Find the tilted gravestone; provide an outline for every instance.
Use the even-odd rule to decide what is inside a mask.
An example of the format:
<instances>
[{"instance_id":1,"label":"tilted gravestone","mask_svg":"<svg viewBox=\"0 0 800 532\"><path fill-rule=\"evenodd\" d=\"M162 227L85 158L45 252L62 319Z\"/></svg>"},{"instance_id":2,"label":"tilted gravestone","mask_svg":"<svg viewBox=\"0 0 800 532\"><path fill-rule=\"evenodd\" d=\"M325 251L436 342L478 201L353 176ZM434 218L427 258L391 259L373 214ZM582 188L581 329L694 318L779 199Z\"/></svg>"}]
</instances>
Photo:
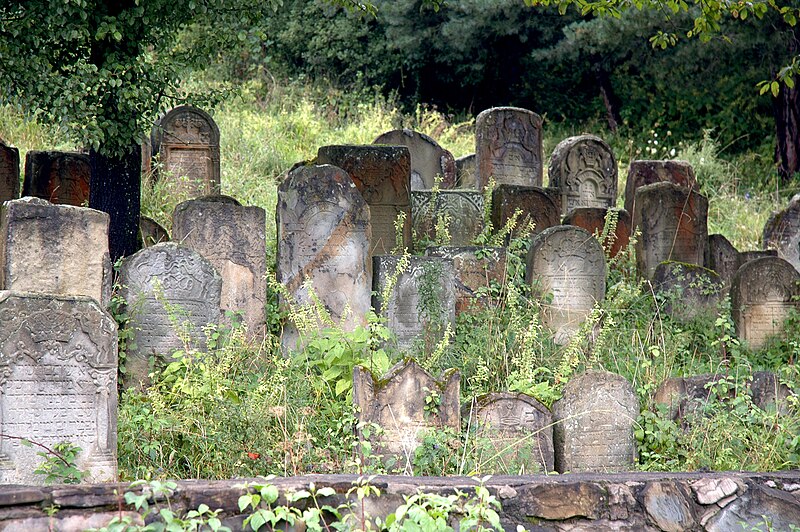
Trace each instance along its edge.
<instances>
[{"instance_id":1,"label":"tilted gravestone","mask_svg":"<svg viewBox=\"0 0 800 532\"><path fill-rule=\"evenodd\" d=\"M91 170L88 156L80 153L45 151L29 151L26 155L25 172L22 195L44 199L56 204L79 206L88 205L90 189Z\"/></svg>"},{"instance_id":2,"label":"tilted gravestone","mask_svg":"<svg viewBox=\"0 0 800 532\"><path fill-rule=\"evenodd\" d=\"M800 309L800 275L789 262L777 257L767 257L748 262L741 266L734 277L731 288L731 311L737 335L752 349L758 349L764 346L768 338L779 333L791 309Z\"/></svg>"},{"instance_id":3,"label":"tilted gravestone","mask_svg":"<svg viewBox=\"0 0 800 532\"><path fill-rule=\"evenodd\" d=\"M169 190L175 193L181 193L189 197L198 197L220 193L220 133L217 125L209 114L192 106L182 105L171 110L157 120L151 134L152 156L160 158L159 179L164 179L164 173L168 173L170 177Z\"/></svg>"},{"instance_id":4,"label":"tilted gravestone","mask_svg":"<svg viewBox=\"0 0 800 532\"><path fill-rule=\"evenodd\" d=\"M478 189L477 177L476 158L475 154L473 153L455 159L456 173L456 184L457 188L466 189Z\"/></svg>"},{"instance_id":5,"label":"tilted gravestone","mask_svg":"<svg viewBox=\"0 0 800 532\"><path fill-rule=\"evenodd\" d=\"M796 194L791 200L786 208L771 214L764 227L762 237L762 246L764 250L771 249L777 250L778 256L786 260L800 272L800 194Z\"/></svg>"},{"instance_id":6,"label":"tilted gravestone","mask_svg":"<svg viewBox=\"0 0 800 532\"><path fill-rule=\"evenodd\" d=\"M609 258L613 258L622 250L628 246L630 239L632 222L630 214L626 211L621 209L608 209L596 207L580 207L571 210L563 220L563 225L572 225L583 228L591 234L601 236L604 230L607 218L610 224L613 221L613 232L610 225L606 238L600 241Z\"/></svg>"},{"instance_id":7,"label":"tilted gravestone","mask_svg":"<svg viewBox=\"0 0 800 532\"><path fill-rule=\"evenodd\" d=\"M598 241L585 230L572 226L557 226L548 229L533 238L527 259L526 282L532 285L534 292L544 299L542 321L553 331L555 343L566 344L576 332L597 303L605 298L606 265L604 252Z\"/></svg>"},{"instance_id":8,"label":"tilted gravestone","mask_svg":"<svg viewBox=\"0 0 800 532\"><path fill-rule=\"evenodd\" d=\"M24 445L20 438L52 448L58 443L67 441L81 449L74 461L78 469L89 473L88 482L116 481L117 475L117 324L93 299L82 297L67 297L0 291L0 484L44 484L44 476L33 473L43 461L38 446Z\"/></svg>"},{"instance_id":9,"label":"tilted gravestone","mask_svg":"<svg viewBox=\"0 0 800 532\"><path fill-rule=\"evenodd\" d=\"M376 138L373 144L380 145L393 145L406 146L410 153L411 181L411 190L422 190L434 188L437 176L441 179L439 186L442 189L451 189L456 187L456 169L454 157L449 151L443 148L432 138L427 135L407 129L387 131Z\"/></svg>"},{"instance_id":10,"label":"tilted gravestone","mask_svg":"<svg viewBox=\"0 0 800 532\"><path fill-rule=\"evenodd\" d=\"M550 194L544 189L540 187L535 187L511 185L499 185L492 193L491 218L493 230L497 233L502 230L518 209L521 215L517 218L517 225L510 235L512 237L518 236L520 227L528 220L534 223L532 235L538 234L546 229L560 224L561 219L560 210Z\"/></svg>"},{"instance_id":11,"label":"tilted gravestone","mask_svg":"<svg viewBox=\"0 0 800 532\"><path fill-rule=\"evenodd\" d=\"M329 165L319 166L297 166L279 186L276 214L277 240L277 279L293 299L292 304L312 304L311 289L335 322L340 323L347 331L364 324L371 305L370 210L349 175L342 169ZM284 329L283 348L294 348L299 334L296 323L290 321Z\"/></svg>"},{"instance_id":12,"label":"tilted gravestone","mask_svg":"<svg viewBox=\"0 0 800 532\"><path fill-rule=\"evenodd\" d=\"M222 280L212 265L194 250L170 242L154 245L124 259L120 269L121 295L126 302L126 309L130 319L128 326L131 330L135 349L129 349L127 353L125 383L126 387L136 387L147 384L151 356L157 362L169 360L175 350L190 348L203 349L207 343L204 329L207 325L218 323L220 316L220 296Z\"/></svg>"},{"instance_id":13,"label":"tilted gravestone","mask_svg":"<svg viewBox=\"0 0 800 532\"><path fill-rule=\"evenodd\" d=\"M726 237L720 234L709 235L705 261L707 267L718 274L725 287L729 287L733 277L740 264L740 255L738 251Z\"/></svg>"},{"instance_id":14,"label":"tilted gravestone","mask_svg":"<svg viewBox=\"0 0 800 532\"><path fill-rule=\"evenodd\" d=\"M570 380L565 387L562 398L554 403L552 409L554 427L555 468L559 472L619 472L633 469L636 458L636 444L634 438L634 426L640 413L639 401L630 383L622 376L605 372L589 372Z\"/></svg>"},{"instance_id":15,"label":"tilted gravestone","mask_svg":"<svg viewBox=\"0 0 800 532\"><path fill-rule=\"evenodd\" d=\"M437 233L437 226L446 230L447 244L454 246L470 246L483 229L484 198L482 193L476 191L456 190L443 190L435 191L421 190L411 192L412 214L415 242L427 240L432 241L441 241L444 235Z\"/></svg>"},{"instance_id":16,"label":"tilted gravestone","mask_svg":"<svg viewBox=\"0 0 800 532\"><path fill-rule=\"evenodd\" d=\"M581 135L568 138L560 142L553 151L550 161L548 172L550 187L558 189L561 200L561 212L566 215L573 209L581 207L613 208L616 202L618 170L616 160L610 146L600 138L593 135Z\"/></svg>"},{"instance_id":17,"label":"tilted gravestone","mask_svg":"<svg viewBox=\"0 0 800 532\"><path fill-rule=\"evenodd\" d=\"M656 267L653 278L653 285L654 291L663 301L662 311L674 318L686 321L707 315L716 316L716 308L723 296L723 290L724 284L719 275L713 271L697 265L671 261L666 261L661 263Z\"/></svg>"},{"instance_id":18,"label":"tilted gravestone","mask_svg":"<svg viewBox=\"0 0 800 532\"><path fill-rule=\"evenodd\" d=\"M506 274L507 254L505 248L493 248L472 246L464 247L441 246L426 248L426 255L452 260L454 272L455 300L455 309L456 315L461 313L484 308L494 302L493 296L497 296L505 282Z\"/></svg>"},{"instance_id":19,"label":"tilted gravestone","mask_svg":"<svg viewBox=\"0 0 800 532\"><path fill-rule=\"evenodd\" d=\"M20 160L18 148L6 144L0 139L0 204L9 200L17 199L20 194Z\"/></svg>"},{"instance_id":20,"label":"tilted gravestone","mask_svg":"<svg viewBox=\"0 0 800 532\"><path fill-rule=\"evenodd\" d=\"M170 238L167 230L151 218L144 216L140 216L139 223L139 242L142 249L160 243L170 242Z\"/></svg>"},{"instance_id":21,"label":"tilted gravestone","mask_svg":"<svg viewBox=\"0 0 800 532\"><path fill-rule=\"evenodd\" d=\"M54 205L40 198L23 198L4 203L0 213L0 289L48 294L93 297L104 309L110 301L112 270L108 247L109 214L91 209L65 205Z\"/></svg>"},{"instance_id":22,"label":"tilted gravestone","mask_svg":"<svg viewBox=\"0 0 800 532\"><path fill-rule=\"evenodd\" d=\"M398 233L396 226L399 215L406 218L400 230L401 247L411 249L412 219L410 201L410 154L408 148L399 146L377 146L373 145L361 146L333 145L318 148L317 164L327 164L334 165L346 171L350 176L369 207L372 230L371 255L390 254L397 245Z\"/></svg>"},{"instance_id":23,"label":"tilted gravestone","mask_svg":"<svg viewBox=\"0 0 800 532\"><path fill-rule=\"evenodd\" d=\"M375 446L374 451L386 461L394 464L390 469L410 474L415 451L420 444L424 433L431 430L448 428L457 432L461 429L459 404L460 390L460 373L456 370L448 370L437 379L433 377L412 359L407 359L389 370L386 375L377 378L366 368L357 365L353 371L353 399L359 423L377 423L383 430L382 434L376 436L374 431L370 438ZM432 410L425 398L434 398L439 405ZM359 434L361 439L365 439L364 434Z\"/></svg>"},{"instance_id":24,"label":"tilted gravestone","mask_svg":"<svg viewBox=\"0 0 800 532\"><path fill-rule=\"evenodd\" d=\"M543 168L542 145L542 118L537 114L525 109L510 107L496 107L481 112L476 119L476 165L478 177L478 189L483 191L492 177L497 184L507 184L529 186L542 186Z\"/></svg>"},{"instance_id":25,"label":"tilted gravestone","mask_svg":"<svg viewBox=\"0 0 800 532\"><path fill-rule=\"evenodd\" d=\"M683 187L697 190L698 188L693 168L688 162L669 160L635 160L630 163L626 182L624 207L628 212L633 213L636 190L642 186L663 182L668 182Z\"/></svg>"},{"instance_id":26,"label":"tilted gravestone","mask_svg":"<svg viewBox=\"0 0 800 532\"><path fill-rule=\"evenodd\" d=\"M212 264L222 278L221 311L240 312L251 338L263 337L265 331L266 311L266 238L265 231L266 215L262 207L244 206L231 202L220 196L211 196L179 203L175 208L173 215L173 237L177 242L196 251Z\"/></svg>"},{"instance_id":27,"label":"tilted gravestone","mask_svg":"<svg viewBox=\"0 0 800 532\"><path fill-rule=\"evenodd\" d=\"M669 183L658 183L638 188L636 193L637 197L633 217L633 225L641 230L641 235L635 246L637 267L640 275L648 279L652 279L656 266L663 261L672 260L703 266L705 258L705 249L708 242L707 222L708 200L695 191Z\"/></svg>"}]
</instances>

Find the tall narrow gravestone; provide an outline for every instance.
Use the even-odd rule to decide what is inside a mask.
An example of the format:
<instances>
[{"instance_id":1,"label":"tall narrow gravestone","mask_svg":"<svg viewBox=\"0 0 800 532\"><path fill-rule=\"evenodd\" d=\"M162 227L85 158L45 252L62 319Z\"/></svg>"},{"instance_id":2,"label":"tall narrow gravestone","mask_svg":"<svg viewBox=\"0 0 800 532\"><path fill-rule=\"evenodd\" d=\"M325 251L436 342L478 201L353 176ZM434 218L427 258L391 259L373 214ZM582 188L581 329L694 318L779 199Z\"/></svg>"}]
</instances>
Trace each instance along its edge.
<instances>
[{"instance_id":1,"label":"tall narrow gravestone","mask_svg":"<svg viewBox=\"0 0 800 532\"><path fill-rule=\"evenodd\" d=\"M403 146L343 146L324 146L318 149L317 163L334 165L346 171L350 176L369 207L372 230L371 255L390 254L397 245L397 233L396 224L399 216L404 216L405 220L400 230L401 246L410 249L411 241L412 218L410 203L410 177L411 167L409 150Z\"/></svg>"},{"instance_id":2,"label":"tall narrow gravestone","mask_svg":"<svg viewBox=\"0 0 800 532\"><path fill-rule=\"evenodd\" d=\"M554 332L554 341L559 344L566 344L575 333L597 303L605 297L606 262L603 249L595 238L585 230L572 226L557 226L548 229L533 238L527 259L526 280L543 300L543 323Z\"/></svg>"},{"instance_id":3,"label":"tall narrow gravestone","mask_svg":"<svg viewBox=\"0 0 800 532\"><path fill-rule=\"evenodd\" d=\"M739 252L725 236L720 234L709 235L708 244L706 250L706 266L718 274L725 287L729 287L732 280L740 264Z\"/></svg>"},{"instance_id":4,"label":"tall narrow gravestone","mask_svg":"<svg viewBox=\"0 0 800 532\"><path fill-rule=\"evenodd\" d=\"M618 171L616 160L610 146L600 138L592 135L582 135L565 139L556 146L551 157L549 167L549 186L558 189L561 200L562 215L578 207L588 207L611 208L616 204Z\"/></svg>"},{"instance_id":5,"label":"tall narrow gravestone","mask_svg":"<svg viewBox=\"0 0 800 532\"><path fill-rule=\"evenodd\" d=\"M764 227L762 237L762 249L776 249L779 257L786 260L800 272L800 194L796 194L791 200L786 208L771 214Z\"/></svg>"},{"instance_id":6,"label":"tall narrow gravestone","mask_svg":"<svg viewBox=\"0 0 800 532\"><path fill-rule=\"evenodd\" d=\"M35 197L47 200L55 204L82 206L88 205L89 197L91 170L88 156L80 153L44 151L30 151L26 154L25 173L22 195Z\"/></svg>"},{"instance_id":7,"label":"tall narrow gravestone","mask_svg":"<svg viewBox=\"0 0 800 532\"><path fill-rule=\"evenodd\" d=\"M661 262L669 260L704 266L705 250L708 240L707 220L708 200L695 191L669 183L658 183L637 189L633 225L641 230L641 235L635 246L637 267L639 274L648 279L652 279L656 266Z\"/></svg>"},{"instance_id":8,"label":"tall narrow gravestone","mask_svg":"<svg viewBox=\"0 0 800 532\"><path fill-rule=\"evenodd\" d=\"M22 443L21 438L52 448L58 443L67 441L81 449L75 460L77 469L89 471L88 482L104 482L117 480L117 327L115 321L90 298L63 297L0 291L0 484L43 484L44 477L33 472L44 461L37 453L42 449Z\"/></svg>"},{"instance_id":9,"label":"tall narrow gravestone","mask_svg":"<svg viewBox=\"0 0 800 532\"><path fill-rule=\"evenodd\" d=\"M634 426L639 415L639 401L631 385L624 377L608 372L590 372L571 379L566 385L562 398L554 403L552 409L554 426L555 467L558 472L617 472L633 469L636 457L636 446L634 438Z\"/></svg>"},{"instance_id":10,"label":"tall narrow gravestone","mask_svg":"<svg viewBox=\"0 0 800 532\"><path fill-rule=\"evenodd\" d=\"M434 188L437 176L440 180L440 188L445 189L455 188L456 182L456 170L454 157L449 151L443 148L433 139L427 135L408 129L394 130L382 134L372 143L378 145L391 145L406 146L410 153L411 179L411 190L421 190Z\"/></svg>"},{"instance_id":11,"label":"tall narrow gravestone","mask_svg":"<svg viewBox=\"0 0 800 532\"><path fill-rule=\"evenodd\" d=\"M499 184L507 184L529 186L542 186L543 168L542 145L542 118L537 114L525 109L510 107L496 107L481 112L476 119L476 164L478 176L478 189L483 190L492 178Z\"/></svg>"},{"instance_id":12,"label":"tall narrow gravestone","mask_svg":"<svg viewBox=\"0 0 800 532\"><path fill-rule=\"evenodd\" d=\"M109 214L91 209L64 205L54 205L39 198L23 198L5 203L0 212L0 289L29 292L92 297L104 307L108 304L110 298L112 269L108 249Z\"/></svg>"},{"instance_id":13,"label":"tall narrow gravestone","mask_svg":"<svg viewBox=\"0 0 800 532\"><path fill-rule=\"evenodd\" d=\"M560 224L561 219L560 210L550 194L544 188L536 187L509 185L499 185L492 193L491 220L494 232L500 232L518 209L520 212L515 229L511 233L511 237L518 236L520 227L527 221L531 221L533 225L532 235L540 233L546 229Z\"/></svg>"},{"instance_id":14,"label":"tall narrow gravestone","mask_svg":"<svg viewBox=\"0 0 800 532\"><path fill-rule=\"evenodd\" d=\"M6 144L0 139L0 204L6 201L18 198L20 193L20 163L19 150L15 147Z\"/></svg>"},{"instance_id":15,"label":"tall narrow gravestone","mask_svg":"<svg viewBox=\"0 0 800 532\"><path fill-rule=\"evenodd\" d=\"M628 246L630 240L632 220L630 215L626 210L614 209L608 209L593 207L581 207L572 210L563 220L563 224L572 225L583 228L592 234L602 236L607 221L611 224L613 218L613 232L609 224L607 236L601 243L609 258L613 258L622 250Z\"/></svg>"},{"instance_id":16,"label":"tall narrow gravestone","mask_svg":"<svg viewBox=\"0 0 800 532\"><path fill-rule=\"evenodd\" d=\"M466 189L477 189L478 187L477 179L476 158L475 154L472 153L467 155L460 157L455 160L457 183L457 188Z\"/></svg>"},{"instance_id":17,"label":"tall narrow gravestone","mask_svg":"<svg viewBox=\"0 0 800 532\"><path fill-rule=\"evenodd\" d=\"M800 274L786 260L776 257L765 257L748 262L741 266L734 277L731 288L731 311L737 335L753 349L758 349L764 346L770 337L779 333L791 309L800 309L800 284Z\"/></svg>"},{"instance_id":18,"label":"tall narrow gravestone","mask_svg":"<svg viewBox=\"0 0 800 532\"><path fill-rule=\"evenodd\" d=\"M220 133L217 125L210 115L199 109L184 105L170 110L156 122L151 134L152 155L159 157L161 162L160 179L164 178L164 172L169 173L171 181L169 189L176 192L181 192L191 197L197 197L220 193Z\"/></svg>"},{"instance_id":19,"label":"tall narrow gravestone","mask_svg":"<svg viewBox=\"0 0 800 532\"><path fill-rule=\"evenodd\" d=\"M492 296L500 293L506 278L507 254L505 248L494 248L471 246L463 247L441 246L426 248L426 255L452 260L455 278L455 311L457 315L463 312L480 309L494 302Z\"/></svg>"},{"instance_id":20,"label":"tall narrow gravestone","mask_svg":"<svg viewBox=\"0 0 800 532\"><path fill-rule=\"evenodd\" d=\"M265 332L266 274L266 260L265 211L259 207L240 205L236 202L225 201L225 197L212 196L191 200L178 204L173 213L173 240L196 251L212 264L222 278L221 311L240 312L251 338L262 337Z\"/></svg>"},{"instance_id":21,"label":"tall narrow gravestone","mask_svg":"<svg viewBox=\"0 0 800 532\"><path fill-rule=\"evenodd\" d=\"M437 233L437 225L446 230L449 238L447 244L454 246L466 246L471 244L483 229L483 213L484 201L483 194L476 191L454 190L446 190L434 191L423 190L411 192L413 226L415 234L415 242L427 240L433 241L441 239L443 235Z\"/></svg>"},{"instance_id":22,"label":"tall narrow gravestone","mask_svg":"<svg viewBox=\"0 0 800 532\"><path fill-rule=\"evenodd\" d=\"M329 165L317 166L299 166L279 185L276 215L277 237L277 278L297 304L312 304L311 289L315 293L333 319L347 330L366 324L366 316L371 306L371 266L369 248L371 235L370 210L349 175L342 169ZM288 323L284 330L283 344L285 348L294 347L298 338L297 323Z\"/></svg>"},{"instance_id":23,"label":"tall narrow gravestone","mask_svg":"<svg viewBox=\"0 0 800 532\"><path fill-rule=\"evenodd\" d=\"M387 463L392 462L391 470L410 474L415 451L420 444L424 432L437 429L449 428L457 432L461 430L459 405L460 375L457 370L447 370L437 380L410 358L388 370L387 374L378 379L366 368L357 365L353 371L353 400L360 423L377 423L383 430L382 434L371 437L378 455ZM435 396L438 401L438 407L432 412L426 399Z\"/></svg>"},{"instance_id":24,"label":"tall narrow gravestone","mask_svg":"<svg viewBox=\"0 0 800 532\"><path fill-rule=\"evenodd\" d=\"M636 190L640 187L661 182L668 182L683 187L696 190L698 188L693 168L688 162L668 160L635 160L630 163L626 182L624 207L628 212L633 213Z\"/></svg>"}]
</instances>

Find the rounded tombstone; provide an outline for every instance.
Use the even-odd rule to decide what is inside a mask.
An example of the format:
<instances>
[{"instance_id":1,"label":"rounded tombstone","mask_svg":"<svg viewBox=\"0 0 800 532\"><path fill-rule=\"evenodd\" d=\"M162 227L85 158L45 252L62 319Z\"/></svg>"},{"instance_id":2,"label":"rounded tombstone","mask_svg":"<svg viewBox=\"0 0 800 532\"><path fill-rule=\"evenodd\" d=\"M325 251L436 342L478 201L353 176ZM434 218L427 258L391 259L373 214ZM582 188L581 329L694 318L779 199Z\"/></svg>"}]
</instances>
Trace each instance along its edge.
<instances>
[{"instance_id":1,"label":"rounded tombstone","mask_svg":"<svg viewBox=\"0 0 800 532\"><path fill-rule=\"evenodd\" d=\"M561 200L562 214L566 214L577 207L590 207L611 208L616 204L618 168L616 160L610 146L599 137L592 135L581 135L567 138L559 143L553 151L548 169L549 187L557 189Z\"/></svg>"},{"instance_id":2,"label":"rounded tombstone","mask_svg":"<svg viewBox=\"0 0 800 532\"><path fill-rule=\"evenodd\" d=\"M800 194L796 194L790 201L786 208L772 213L765 224L762 235L762 249L767 250L772 249L776 250L779 257L785 259L800 272Z\"/></svg>"},{"instance_id":3,"label":"rounded tombstone","mask_svg":"<svg viewBox=\"0 0 800 532\"><path fill-rule=\"evenodd\" d=\"M542 153L542 118L537 114L529 110L515 107L495 107L483 111L476 117L476 164L479 190L483 190L492 178L499 184L508 184L530 186L541 186L543 170Z\"/></svg>"},{"instance_id":4,"label":"rounded tombstone","mask_svg":"<svg viewBox=\"0 0 800 532\"><path fill-rule=\"evenodd\" d=\"M399 129L383 133L374 140L373 144L406 146L410 153L411 177L411 190L421 190L432 189L436 183L437 175L441 180L438 188L445 189L456 188L456 169L455 160L452 154L441 146L430 136L408 129Z\"/></svg>"}]
</instances>

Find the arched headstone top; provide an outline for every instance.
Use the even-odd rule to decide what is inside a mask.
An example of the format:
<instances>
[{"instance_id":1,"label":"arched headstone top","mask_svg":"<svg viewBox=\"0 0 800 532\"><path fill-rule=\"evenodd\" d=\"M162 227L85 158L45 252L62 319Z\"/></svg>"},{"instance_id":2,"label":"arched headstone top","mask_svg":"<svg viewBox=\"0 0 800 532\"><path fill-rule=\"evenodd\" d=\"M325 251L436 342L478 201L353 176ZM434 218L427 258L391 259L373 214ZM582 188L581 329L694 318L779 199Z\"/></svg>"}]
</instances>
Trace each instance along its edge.
<instances>
[{"instance_id":1,"label":"arched headstone top","mask_svg":"<svg viewBox=\"0 0 800 532\"><path fill-rule=\"evenodd\" d=\"M418 190L431 189L435 185L436 175L441 176L440 188L445 189L455 188L456 182L456 171L455 160L452 154L441 146L436 140L425 134L407 128L388 131L380 135L372 143L376 145L393 145L404 146L409 149L411 160L411 190Z\"/></svg>"},{"instance_id":2,"label":"arched headstone top","mask_svg":"<svg viewBox=\"0 0 800 532\"><path fill-rule=\"evenodd\" d=\"M553 151L549 165L549 187L558 189L561 198L562 214L566 214L577 207L592 207L611 208L616 204L618 171L616 159L610 146L598 136L586 134L567 138L559 143Z\"/></svg>"},{"instance_id":3,"label":"arched headstone top","mask_svg":"<svg viewBox=\"0 0 800 532\"><path fill-rule=\"evenodd\" d=\"M158 118L154 125L151 136L153 155L157 154L162 143L181 142L185 144L202 144L219 146L220 138L219 128L210 114L198 108L188 105L180 105L168 111Z\"/></svg>"}]
</instances>

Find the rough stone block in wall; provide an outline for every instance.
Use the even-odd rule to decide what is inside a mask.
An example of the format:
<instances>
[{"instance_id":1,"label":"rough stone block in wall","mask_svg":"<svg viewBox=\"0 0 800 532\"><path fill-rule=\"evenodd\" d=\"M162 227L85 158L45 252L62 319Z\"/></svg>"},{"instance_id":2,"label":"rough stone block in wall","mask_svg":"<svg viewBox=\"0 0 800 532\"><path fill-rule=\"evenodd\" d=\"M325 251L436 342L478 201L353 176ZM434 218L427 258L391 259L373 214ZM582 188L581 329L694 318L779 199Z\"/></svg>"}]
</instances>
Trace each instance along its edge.
<instances>
[{"instance_id":1,"label":"rough stone block in wall","mask_svg":"<svg viewBox=\"0 0 800 532\"><path fill-rule=\"evenodd\" d=\"M526 109L511 107L495 107L481 112L476 119L476 163L478 178L478 189L483 190L492 178L499 185L504 184L528 186L542 186L543 170L542 143L542 118L535 113Z\"/></svg>"},{"instance_id":2,"label":"rough stone block in wall","mask_svg":"<svg viewBox=\"0 0 800 532\"><path fill-rule=\"evenodd\" d=\"M51 203L78 206L87 206L89 200L91 169L88 156L80 153L47 151L30 151L26 154L25 173L22 195L35 197L47 200Z\"/></svg>"},{"instance_id":3,"label":"rough stone block in wall","mask_svg":"<svg viewBox=\"0 0 800 532\"><path fill-rule=\"evenodd\" d=\"M427 135L407 129L387 131L376 138L373 144L380 145L395 145L406 146L410 153L411 177L411 190L419 190L430 189L434 187L437 175L441 180L438 188L445 189L456 188L456 169L454 157L449 151L443 148L432 138Z\"/></svg>"},{"instance_id":4,"label":"rough stone block in wall","mask_svg":"<svg viewBox=\"0 0 800 532\"><path fill-rule=\"evenodd\" d=\"M612 208L616 205L618 171L616 159L610 146L600 138L593 135L581 135L568 138L560 142L553 151L550 161L548 174L549 178L549 187L558 189L561 202L562 214L566 215L575 208L583 207Z\"/></svg>"},{"instance_id":5,"label":"rough stone block in wall","mask_svg":"<svg viewBox=\"0 0 800 532\"><path fill-rule=\"evenodd\" d=\"M20 163L19 150L15 147L5 144L0 138L0 204L9 200L17 199L20 194Z\"/></svg>"}]
</instances>

